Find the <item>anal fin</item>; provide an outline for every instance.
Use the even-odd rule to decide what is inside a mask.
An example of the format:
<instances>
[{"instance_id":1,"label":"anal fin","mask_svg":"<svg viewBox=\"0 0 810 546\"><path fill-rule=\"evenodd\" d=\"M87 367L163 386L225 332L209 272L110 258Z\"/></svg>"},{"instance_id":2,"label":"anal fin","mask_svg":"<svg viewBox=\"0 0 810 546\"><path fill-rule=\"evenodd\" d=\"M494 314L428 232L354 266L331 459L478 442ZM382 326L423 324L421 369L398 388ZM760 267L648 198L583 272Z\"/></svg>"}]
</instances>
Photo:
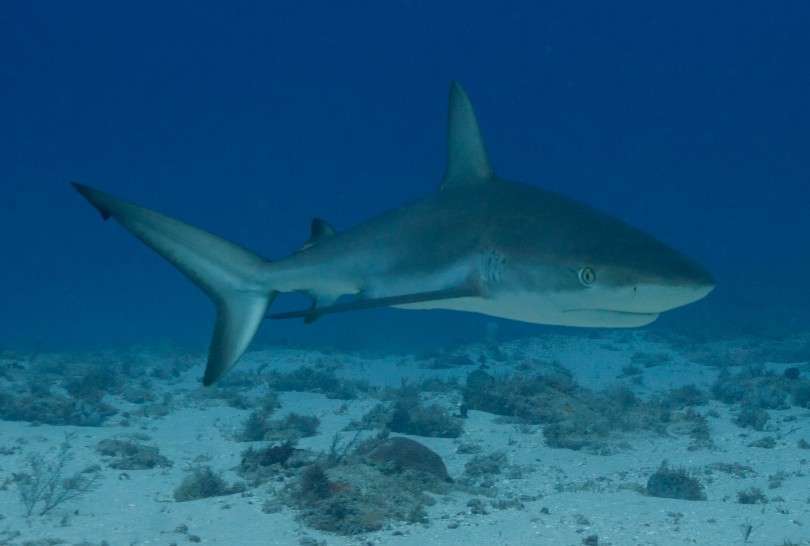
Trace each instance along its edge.
<instances>
[{"instance_id":1,"label":"anal fin","mask_svg":"<svg viewBox=\"0 0 810 546\"><path fill-rule=\"evenodd\" d=\"M307 313L304 317L304 324L310 324L316 321L321 316L320 309L330 307L337 298L336 296L330 295L325 295L313 295L313 299L310 308L305 312Z\"/></svg>"}]
</instances>

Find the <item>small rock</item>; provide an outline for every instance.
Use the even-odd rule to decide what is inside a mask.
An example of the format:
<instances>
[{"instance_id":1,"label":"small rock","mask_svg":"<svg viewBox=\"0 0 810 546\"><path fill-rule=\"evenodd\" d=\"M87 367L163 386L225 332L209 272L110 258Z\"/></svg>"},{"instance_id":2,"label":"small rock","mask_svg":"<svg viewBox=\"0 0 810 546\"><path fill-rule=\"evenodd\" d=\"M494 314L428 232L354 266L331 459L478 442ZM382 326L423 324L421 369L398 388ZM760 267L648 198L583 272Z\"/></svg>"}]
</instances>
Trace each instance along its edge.
<instances>
[{"instance_id":1,"label":"small rock","mask_svg":"<svg viewBox=\"0 0 810 546\"><path fill-rule=\"evenodd\" d=\"M419 442L403 437L391 437L384 440L378 445L373 448L367 457L369 461L386 467L397 473L406 470L414 470L433 475L443 481L452 481L447 472L446 466L439 455Z\"/></svg>"}]
</instances>

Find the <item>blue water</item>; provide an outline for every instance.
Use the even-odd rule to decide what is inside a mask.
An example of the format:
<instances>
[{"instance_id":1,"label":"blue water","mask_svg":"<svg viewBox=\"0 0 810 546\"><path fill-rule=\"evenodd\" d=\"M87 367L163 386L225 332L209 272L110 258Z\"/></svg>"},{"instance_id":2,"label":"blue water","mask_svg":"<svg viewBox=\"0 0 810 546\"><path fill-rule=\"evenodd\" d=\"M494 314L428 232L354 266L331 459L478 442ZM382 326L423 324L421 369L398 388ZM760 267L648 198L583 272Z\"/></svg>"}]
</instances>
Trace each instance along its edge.
<instances>
[{"instance_id":1,"label":"blue water","mask_svg":"<svg viewBox=\"0 0 810 546\"><path fill-rule=\"evenodd\" d=\"M271 258L284 256L305 241L311 216L323 216L340 229L435 190L443 170L447 86L452 78L462 81L474 101L495 169L503 176L557 190L602 208L650 232L707 265L717 277L718 289L706 300L663 318L658 326L717 332L790 331L810 324L810 217L807 213L809 176L810 5L799 2L628 3L406 2L224 4L197 2L127 6L104 2L14 2L0 16L0 239L2 243L0 343L64 348L167 341L205 348L211 321L210 304L193 286L116 225L105 225L67 183L76 179L203 227ZM490 319L458 314L379 311L328 319L307 328L298 323L265 325L256 343L294 342L401 347L416 343L448 344L480 337ZM544 328L503 322L504 336L543 333Z\"/></svg>"},{"instance_id":2,"label":"blue water","mask_svg":"<svg viewBox=\"0 0 810 546\"><path fill-rule=\"evenodd\" d=\"M357 491L371 490L369 519L412 489L407 472L395 488L355 445L355 422L370 418L363 439L386 429L418 439L430 457L460 486L408 519L369 534L368 544L743 544L809 544L807 509L810 389L810 3L806 2L431 2L4 2L0 15L0 544L58 537L69 544L170 544L324 544L359 543L299 518L314 506L339 520ZM492 163L498 175L563 193L617 216L682 251L713 272L718 288L706 299L667 313L642 331L589 331L520 323L449 311L377 310L323 317L311 326L298 321L266 321L238 368L215 388L199 387L213 320L212 304L195 286L114 222L106 223L68 183L76 180L198 226L272 259L285 257L307 241L312 217L325 218L340 231L437 190L444 168L448 86L461 81L475 106ZM275 412L279 419L293 411L313 430L302 437L269 429L247 438L262 449L291 441L270 482L220 490L230 496L181 502L175 491L204 463L233 483L243 483L247 441L234 433ZM23 508L42 465L50 460L50 484L76 487L60 465L100 482L42 517ZM706 488L706 503L655 492L648 479L668 469L666 461ZM143 442L152 466L115 466L102 442L123 437ZM306 481L322 488L316 500L290 501ZM303 296L283 295L273 311L309 306ZM496 467L474 477L478 449ZM315 481L305 470L323 464L330 475ZM436 434L437 424L456 426L456 434Z\"/></svg>"}]
</instances>

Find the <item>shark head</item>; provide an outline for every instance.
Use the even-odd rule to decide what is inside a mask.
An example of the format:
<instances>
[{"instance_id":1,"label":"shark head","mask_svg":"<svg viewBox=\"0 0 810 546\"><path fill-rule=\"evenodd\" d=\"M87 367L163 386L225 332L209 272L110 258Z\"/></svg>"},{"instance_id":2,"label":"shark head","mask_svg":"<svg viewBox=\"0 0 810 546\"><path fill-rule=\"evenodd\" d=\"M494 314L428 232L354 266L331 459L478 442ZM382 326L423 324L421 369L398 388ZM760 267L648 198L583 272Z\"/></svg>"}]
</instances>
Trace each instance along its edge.
<instances>
[{"instance_id":1,"label":"shark head","mask_svg":"<svg viewBox=\"0 0 810 546\"><path fill-rule=\"evenodd\" d=\"M477 210L491 227L484 239L499 259L485 259L483 278L498 279L491 286L491 303L486 302L477 310L493 315L531 322L574 326L619 327L642 326L655 320L660 313L700 300L714 289L714 279L704 268L652 236L592 207L554 192L501 179L491 168L473 107L463 89L454 82L450 94L447 167L441 189L448 199L462 202L467 210Z\"/></svg>"},{"instance_id":2,"label":"shark head","mask_svg":"<svg viewBox=\"0 0 810 546\"><path fill-rule=\"evenodd\" d=\"M521 197L522 190L517 190L517 207L523 206L534 209L526 212L542 219L544 230L527 230L535 235L533 242L523 238L515 243L523 247L521 251L514 253L517 284L522 292L530 291L540 295L542 304L557 316L553 323L576 326L623 327L640 326L654 321L660 313L698 301L713 291L715 282L710 273L694 261L650 235L600 211L552 192L544 192L542 198L532 201Z\"/></svg>"},{"instance_id":3,"label":"shark head","mask_svg":"<svg viewBox=\"0 0 810 546\"><path fill-rule=\"evenodd\" d=\"M606 251L602 256L596 255L559 269L558 274L567 281L564 289L554 292L555 307L560 310L566 324L605 327L640 326L654 321L659 314L701 300L714 289L714 282L711 276L702 268L676 251L657 241L641 238L637 248L641 253L633 255L633 260L619 259L619 255L608 253L611 247L605 246Z\"/></svg>"}]
</instances>

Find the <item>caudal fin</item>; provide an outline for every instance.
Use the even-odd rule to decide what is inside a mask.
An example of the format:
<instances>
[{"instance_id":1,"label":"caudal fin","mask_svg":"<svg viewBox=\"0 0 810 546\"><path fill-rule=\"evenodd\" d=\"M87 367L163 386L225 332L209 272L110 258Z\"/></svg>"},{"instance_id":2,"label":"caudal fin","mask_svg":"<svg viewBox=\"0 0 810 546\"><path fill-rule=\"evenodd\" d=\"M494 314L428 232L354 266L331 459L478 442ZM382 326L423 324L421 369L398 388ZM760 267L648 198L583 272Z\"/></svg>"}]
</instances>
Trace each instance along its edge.
<instances>
[{"instance_id":1,"label":"caudal fin","mask_svg":"<svg viewBox=\"0 0 810 546\"><path fill-rule=\"evenodd\" d=\"M219 237L151 210L118 199L108 194L78 183L72 185L99 211L104 219L112 218L170 262L205 292L216 304L217 316L203 380L204 385L211 385L233 366L247 348L276 293L261 282L261 271L268 263L250 252Z\"/></svg>"}]
</instances>

